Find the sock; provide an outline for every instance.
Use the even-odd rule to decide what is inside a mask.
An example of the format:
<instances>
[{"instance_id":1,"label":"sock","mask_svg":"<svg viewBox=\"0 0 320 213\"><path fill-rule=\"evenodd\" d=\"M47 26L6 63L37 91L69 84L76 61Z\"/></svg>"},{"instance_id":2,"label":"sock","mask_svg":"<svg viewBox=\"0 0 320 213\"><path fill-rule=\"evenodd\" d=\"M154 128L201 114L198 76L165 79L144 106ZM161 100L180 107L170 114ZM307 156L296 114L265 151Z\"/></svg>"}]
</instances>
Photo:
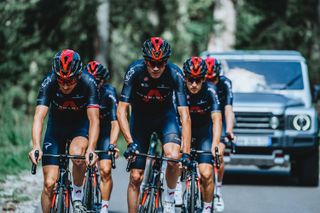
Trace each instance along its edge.
<instances>
[{"instance_id":1,"label":"sock","mask_svg":"<svg viewBox=\"0 0 320 213\"><path fill-rule=\"evenodd\" d=\"M83 195L83 193L82 186L79 186L73 185L72 198L73 201L78 200L80 200L81 202Z\"/></svg>"},{"instance_id":2,"label":"sock","mask_svg":"<svg viewBox=\"0 0 320 213\"><path fill-rule=\"evenodd\" d=\"M203 202L203 212L211 212L212 206L212 202L208 203L207 202Z\"/></svg>"},{"instance_id":3,"label":"sock","mask_svg":"<svg viewBox=\"0 0 320 213\"><path fill-rule=\"evenodd\" d=\"M222 182L217 182L217 194L220 195L221 195L221 192Z\"/></svg>"},{"instance_id":4,"label":"sock","mask_svg":"<svg viewBox=\"0 0 320 213\"><path fill-rule=\"evenodd\" d=\"M175 189L170 189L168 186L167 188L167 193L165 193L165 201L170 202L174 202L174 199Z\"/></svg>"},{"instance_id":5,"label":"sock","mask_svg":"<svg viewBox=\"0 0 320 213\"><path fill-rule=\"evenodd\" d=\"M101 206L101 212L99 213L102 213L107 212L107 211L109 207L109 201L103 200L102 199Z\"/></svg>"}]
</instances>

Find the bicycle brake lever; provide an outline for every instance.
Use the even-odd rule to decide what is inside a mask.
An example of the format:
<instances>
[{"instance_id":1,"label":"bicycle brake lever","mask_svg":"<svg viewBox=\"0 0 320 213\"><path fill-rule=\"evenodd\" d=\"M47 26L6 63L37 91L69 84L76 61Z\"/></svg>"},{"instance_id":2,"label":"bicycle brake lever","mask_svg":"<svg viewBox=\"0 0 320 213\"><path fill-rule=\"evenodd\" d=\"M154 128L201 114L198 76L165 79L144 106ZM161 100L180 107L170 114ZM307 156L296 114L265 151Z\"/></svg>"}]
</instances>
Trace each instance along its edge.
<instances>
[{"instance_id":1,"label":"bicycle brake lever","mask_svg":"<svg viewBox=\"0 0 320 213\"><path fill-rule=\"evenodd\" d=\"M34 175L36 174L37 164L32 163L32 165L31 174ZM39 156L39 150L35 150L34 157L35 155L36 162L38 160Z\"/></svg>"}]
</instances>

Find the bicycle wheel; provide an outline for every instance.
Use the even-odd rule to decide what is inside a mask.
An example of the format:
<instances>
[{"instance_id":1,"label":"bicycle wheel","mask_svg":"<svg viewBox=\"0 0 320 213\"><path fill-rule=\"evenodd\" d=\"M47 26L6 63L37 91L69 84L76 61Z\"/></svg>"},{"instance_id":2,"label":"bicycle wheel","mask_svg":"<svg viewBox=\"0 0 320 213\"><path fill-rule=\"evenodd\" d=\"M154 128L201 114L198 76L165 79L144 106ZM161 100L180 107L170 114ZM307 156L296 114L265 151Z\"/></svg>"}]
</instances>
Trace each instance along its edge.
<instances>
[{"instance_id":1,"label":"bicycle wheel","mask_svg":"<svg viewBox=\"0 0 320 213\"><path fill-rule=\"evenodd\" d=\"M87 210L88 211L93 211L94 209L94 190L92 177L87 177L85 182L84 193L83 199L83 203Z\"/></svg>"},{"instance_id":2,"label":"bicycle wheel","mask_svg":"<svg viewBox=\"0 0 320 213\"><path fill-rule=\"evenodd\" d=\"M98 213L100 211L101 207L101 196L100 185L99 176L96 172L94 178L95 182L94 180L94 201L95 209Z\"/></svg>"},{"instance_id":3,"label":"bicycle wheel","mask_svg":"<svg viewBox=\"0 0 320 213\"><path fill-rule=\"evenodd\" d=\"M185 213L193 213L198 211L198 208L200 211L200 209L197 204L198 194L198 188L196 180L195 174L191 174L189 178L187 178L186 185L186 189L183 195L183 203L182 212Z\"/></svg>"},{"instance_id":4,"label":"bicycle wheel","mask_svg":"<svg viewBox=\"0 0 320 213\"><path fill-rule=\"evenodd\" d=\"M51 207L50 209L50 213L63 213L68 212L66 206L66 202L65 204L66 197L64 195L64 191L62 187L60 187L58 191L58 192L55 193L52 199Z\"/></svg>"}]
</instances>

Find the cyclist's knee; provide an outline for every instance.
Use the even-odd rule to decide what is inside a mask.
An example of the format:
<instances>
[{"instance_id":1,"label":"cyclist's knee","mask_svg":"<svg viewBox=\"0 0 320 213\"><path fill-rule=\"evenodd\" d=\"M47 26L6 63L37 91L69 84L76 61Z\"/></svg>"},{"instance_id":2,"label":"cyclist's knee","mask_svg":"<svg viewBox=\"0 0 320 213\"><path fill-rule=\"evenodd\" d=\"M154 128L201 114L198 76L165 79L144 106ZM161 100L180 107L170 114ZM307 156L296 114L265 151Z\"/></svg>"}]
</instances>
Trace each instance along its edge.
<instances>
[{"instance_id":1,"label":"cyclist's knee","mask_svg":"<svg viewBox=\"0 0 320 213\"><path fill-rule=\"evenodd\" d=\"M203 182L208 183L211 181L212 181L213 175L212 177L213 173L212 175L212 169L204 169L200 171L201 178Z\"/></svg>"},{"instance_id":2,"label":"cyclist's knee","mask_svg":"<svg viewBox=\"0 0 320 213\"><path fill-rule=\"evenodd\" d=\"M101 167L100 170L101 176L101 180L104 182L111 179L111 167Z\"/></svg>"},{"instance_id":3,"label":"cyclist's knee","mask_svg":"<svg viewBox=\"0 0 320 213\"><path fill-rule=\"evenodd\" d=\"M180 156L179 157L179 152L169 151L166 152L166 157L178 160ZM175 168L180 166L176 163L172 162L169 162L167 163L168 167Z\"/></svg>"},{"instance_id":4,"label":"cyclist's knee","mask_svg":"<svg viewBox=\"0 0 320 213\"><path fill-rule=\"evenodd\" d=\"M72 160L73 164L73 166L80 167L81 167L85 166L85 162L82 160Z\"/></svg>"},{"instance_id":5,"label":"cyclist's knee","mask_svg":"<svg viewBox=\"0 0 320 213\"><path fill-rule=\"evenodd\" d=\"M48 195L51 195L53 191L56 181L54 178L46 178L48 179L44 180L44 193Z\"/></svg>"},{"instance_id":6,"label":"cyclist's knee","mask_svg":"<svg viewBox=\"0 0 320 213\"><path fill-rule=\"evenodd\" d=\"M142 173L141 173L137 171L132 171L130 174L130 184L135 186L138 187L139 187L142 181L142 177L143 177Z\"/></svg>"}]
</instances>

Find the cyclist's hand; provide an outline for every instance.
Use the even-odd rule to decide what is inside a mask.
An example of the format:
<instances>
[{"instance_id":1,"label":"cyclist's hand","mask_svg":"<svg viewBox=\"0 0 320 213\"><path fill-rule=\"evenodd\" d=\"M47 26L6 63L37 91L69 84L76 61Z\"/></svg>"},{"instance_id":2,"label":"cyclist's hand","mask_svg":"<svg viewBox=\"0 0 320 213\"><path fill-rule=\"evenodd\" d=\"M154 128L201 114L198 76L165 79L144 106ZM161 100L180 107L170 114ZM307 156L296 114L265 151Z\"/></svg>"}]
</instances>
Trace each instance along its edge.
<instances>
[{"instance_id":1,"label":"cyclist's hand","mask_svg":"<svg viewBox=\"0 0 320 213\"><path fill-rule=\"evenodd\" d=\"M212 155L214 158L216 155L216 153L220 156L222 156L222 150L221 148L220 150L218 145L213 145L211 149ZM217 149L218 147L218 152L216 152L216 147Z\"/></svg>"},{"instance_id":2,"label":"cyclist's hand","mask_svg":"<svg viewBox=\"0 0 320 213\"><path fill-rule=\"evenodd\" d=\"M107 154L112 155L114 151L115 157L115 159L118 159L119 155L119 149L118 149L116 144L109 144L109 149L108 147L109 153Z\"/></svg>"},{"instance_id":3,"label":"cyclist's hand","mask_svg":"<svg viewBox=\"0 0 320 213\"><path fill-rule=\"evenodd\" d=\"M86 165L87 165L91 166L95 164L98 159L98 157L94 151L95 150L89 149L87 149L85 156L86 161ZM90 163L89 156L91 152L93 154L93 158Z\"/></svg>"},{"instance_id":4,"label":"cyclist's hand","mask_svg":"<svg viewBox=\"0 0 320 213\"><path fill-rule=\"evenodd\" d=\"M234 142L235 140L235 136L233 132L227 132L226 134L225 141L228 142Z\"/></svg>"},{"instance_id":5,"label":"cyclist's hand","mask_svg":"<svg viewBox=\"0 0 320 213\"><path fill-rule=\"evenodd\" d=\"M42 158L43 153L40 147L34 147L29 153L29 158L32 162L32 163L37 165L37 164ZM35 155L35 151L38 150L39 152L39 156L37 161L36 162Z\"/></svg>"},{"instance_id":6,"label":"cyclist's hand","mask_svg":"<svg viewBox=\"0 0 320 213\"><path fill-rule=\"evenodd\" d=\"M123 154L126 159L131 155L137 152L138 150L137 151L138 145L136 143L132 142L127 146L127 147L126 151L123 153L125 154Z\"/></svg>"},{"instance_id":7,"label":"cyclist's hand","mask_svg":"<svg viewBox=\"0 0 320 213\"><path fill-rule=\"evenodd\" d=\"M183 153L181 158L180 159L181 162L183 167L185 167L189 168L191 165L191 158L190 154L186 153Z\"/></svg>"}]
</instances>

